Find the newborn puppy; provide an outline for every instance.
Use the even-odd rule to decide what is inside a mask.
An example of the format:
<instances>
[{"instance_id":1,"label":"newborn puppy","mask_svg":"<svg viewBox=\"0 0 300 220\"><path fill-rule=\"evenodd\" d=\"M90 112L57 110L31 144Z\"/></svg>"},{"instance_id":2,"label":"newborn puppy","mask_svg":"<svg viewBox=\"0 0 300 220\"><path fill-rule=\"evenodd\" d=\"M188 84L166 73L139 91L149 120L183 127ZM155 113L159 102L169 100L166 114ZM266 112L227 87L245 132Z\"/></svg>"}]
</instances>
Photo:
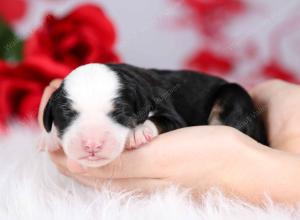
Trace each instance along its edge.
<instances>
[{"instance_id":1,"label":"newborn puppy","mask_svg":"<svg viewBox=\"0 0 300 220\"><path fill-rule=\"evenodd\" d=\"M125 148L134 149L150 141L159 134L187 126L204 125L226 125L234 127L262 143L267 143L263 124L258 115L254 105L249 95L243 88L236 84L229 83L219 78L191 71L172 71L140 68L125 64L87 64L76 69L64 79L62 84L53 94L45 107L43 121L46 132L44 132L41 145L50 151L61 145L67 156L85 166L94 167L105 165L117 157Z\"/></svg>"}]
</instances>

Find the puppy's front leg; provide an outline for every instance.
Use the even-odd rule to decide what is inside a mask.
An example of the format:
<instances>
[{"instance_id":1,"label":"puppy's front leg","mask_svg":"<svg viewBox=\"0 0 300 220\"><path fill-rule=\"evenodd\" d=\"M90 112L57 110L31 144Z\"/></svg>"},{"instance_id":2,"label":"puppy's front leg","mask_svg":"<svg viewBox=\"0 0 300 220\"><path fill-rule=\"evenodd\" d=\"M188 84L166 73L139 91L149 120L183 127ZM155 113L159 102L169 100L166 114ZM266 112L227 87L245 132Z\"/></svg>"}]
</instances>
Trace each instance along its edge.
<instances>
[{"instance_id":1,"label":"puppy's front leg","mask_svg":"<svg viewBox=\"0 0 300 220\"><path fill-rule=\"evenodd\" d=\"M185 122L182 119L176 112L171 104L168 105L160 106L160 108L157 108L154 115L144 122L144 124L140 125L133 129L129 136L127 140L126 149L135 149L149 142L154 138L160 134L184 127L186 126Z\"/></svg>"},{"instance_id":2,"label":"puppy's front leg","mask_svg":"<svg viewBox=\"0 0 300 220\"><path fill-rule=\"evenodd\" d=\"M150 120L148 118L143 124L139 125L131 131L127 139L126 148L126 149L130 150L138 148L143 145L149 142L155 137L159 134L157 126Z\"/></svg>"}]
</instances>

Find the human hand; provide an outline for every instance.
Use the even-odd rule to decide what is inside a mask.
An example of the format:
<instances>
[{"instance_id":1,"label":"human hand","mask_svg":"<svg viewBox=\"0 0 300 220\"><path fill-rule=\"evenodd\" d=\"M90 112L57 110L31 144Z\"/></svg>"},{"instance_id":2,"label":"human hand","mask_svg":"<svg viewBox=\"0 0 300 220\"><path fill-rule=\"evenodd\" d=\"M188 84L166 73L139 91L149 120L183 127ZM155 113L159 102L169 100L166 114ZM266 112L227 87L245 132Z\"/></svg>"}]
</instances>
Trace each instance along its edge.
<instances>
[{"instance_id":1,"label":"human hand","mask_svg":"<svg viewBox=\"0 0 300 220\"><path fill-rule=\"evenodd\" d=\"M247 136L232 128L223 126L202 126L182 129L161 135L141 149L125 152L114 161L106 166L98 168L92 168L84 169L74 162L66 158L62 150L50 153L51 158L61 172L88 186L99 187L109 179L112 185L120 189L140 189L144 191L151 191L173 183L186 187L191 188L198 193L202 192L213 186L217 186L230 192L234 187L237 191L243 185L242 189L247 192L245 185L240 184L248 173L253 169L255 173L265 165L266 161L261 160L260 153L269 150ZM263 103L257 94L259 86L252 91L253 95L258 102L266 104L268 111L263 112L265 117L269 117L268 114L275 105L271 105L267 97ZM254 197L261 193L257 190L257 194L245 194L244 197ZM256 181L251 180L251 186L253 189ZM47 91L54 91L55 87ZM43 109L43 102L40 107ZM269 135L271 138L276 136ZM44 102L48 100L45 97Z\"/></svg>"},{"instance_id":2,"label":"human hand","mask_svg":"<svg viewBox=\"0 0 300 220\"><path fill-rule=\"evenodd\" d=\"M279 80L272 80L261 84L255 87L251 92L251 94L254 100L259 107L266 125L268 132L268 136L269 142L271 147L296 153L300 153L300 149L299 145L300 141L300 131L299 127L300 119L300 86Z\"/></svg>"},{"instance_id":3,"label":"human hand","mask_svg":"<svg viewBox=\"0 0 300 220\"><path fill-rule=\"evenodd\" d=\"M249 164L251 158L257 149L263 148L260 144L235 129L224 126L201 126L181 129L160 135L145 146L133 151L125 151L116 159L109 164L105 166L97 168L84 168L66 158L62 150L50 152L51 159L62 173L86 185L93 187L98 188L109 181L112 187L118 190L137 190L143 192L151 192L169 185L174 184L192 189L192 192L197 193L205 192L213 186L219 187L223 189L228 187L227 184L237 173L244 172L243 167Z\"/></svg>"},{"instance_id":4,"label":"human hand","mask_svg":"<svg viewBox=\"0 0 300 220\"><path fill-rule=\"evenodd\" d=\"M249 147L259 145L255 141L232 128L224 126L203 126L199 127L187 128L178 130L161 135L142 148L132 151L126 151L110 164L106 166L95 169L85 169L75 162L67 158L61 148L54 152L49 152L51 158L61 172L89 186L99 187L104 181L111 180L112 185L119 188L134 189L140 188L144 191L151 191L155 189L163 187L172 183L195 189L196 192L204 191L216 183L221 185L226 182L232 172L230 171L237 161L245 162L246 160L240 155L252 155L246 152L251 151ZM61 80L55 80L46 88L43 96L39 113L39 121L42 126L42 118L43 110L51 94L57 89L60 84Z\"/></svg>"}]
</instances>

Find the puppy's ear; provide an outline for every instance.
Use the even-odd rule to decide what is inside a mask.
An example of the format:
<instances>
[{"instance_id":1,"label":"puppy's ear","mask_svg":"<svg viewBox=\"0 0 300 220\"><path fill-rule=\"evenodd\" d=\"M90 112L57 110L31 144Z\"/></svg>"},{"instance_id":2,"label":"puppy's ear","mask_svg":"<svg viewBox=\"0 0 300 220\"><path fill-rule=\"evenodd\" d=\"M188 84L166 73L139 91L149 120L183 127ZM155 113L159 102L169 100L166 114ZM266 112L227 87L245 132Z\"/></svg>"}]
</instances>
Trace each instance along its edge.
<instances>
[{"instance_id":1,"label":"puppy's ear","mask_svg":"<svg viewBox=\"0 0 300 220\"><path fill-rule=\"evenodd\" d=\"M52 128L53 118L53 110L52 112L53 104L53 100L54 94L52 94L52 95L48 101L48 102L44 110L43 119L43 124L45 128L48 133L50 132Z\"/></svg>"}]
</instances>

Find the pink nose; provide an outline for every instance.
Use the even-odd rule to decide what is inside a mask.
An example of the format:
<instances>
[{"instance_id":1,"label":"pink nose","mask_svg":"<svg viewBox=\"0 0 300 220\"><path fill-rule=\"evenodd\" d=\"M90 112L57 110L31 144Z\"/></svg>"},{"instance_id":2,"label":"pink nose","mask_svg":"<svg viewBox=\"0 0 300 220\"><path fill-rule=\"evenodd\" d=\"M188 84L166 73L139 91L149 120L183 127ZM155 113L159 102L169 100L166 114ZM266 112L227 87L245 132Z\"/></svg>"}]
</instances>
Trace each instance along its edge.
<instances>
[{"instance_id":1,"label":"pink nose","mask_svg":"<svg viewBox=\"0 0 300 220\"><path fill-rule=\"evenodd\" d=\"M83 150L86 152L91 153L96 153L100 151L101 151L103 143L101 142L89 142L85 143L81 146L83 146Z\"/></svg>"}]
</instances>

